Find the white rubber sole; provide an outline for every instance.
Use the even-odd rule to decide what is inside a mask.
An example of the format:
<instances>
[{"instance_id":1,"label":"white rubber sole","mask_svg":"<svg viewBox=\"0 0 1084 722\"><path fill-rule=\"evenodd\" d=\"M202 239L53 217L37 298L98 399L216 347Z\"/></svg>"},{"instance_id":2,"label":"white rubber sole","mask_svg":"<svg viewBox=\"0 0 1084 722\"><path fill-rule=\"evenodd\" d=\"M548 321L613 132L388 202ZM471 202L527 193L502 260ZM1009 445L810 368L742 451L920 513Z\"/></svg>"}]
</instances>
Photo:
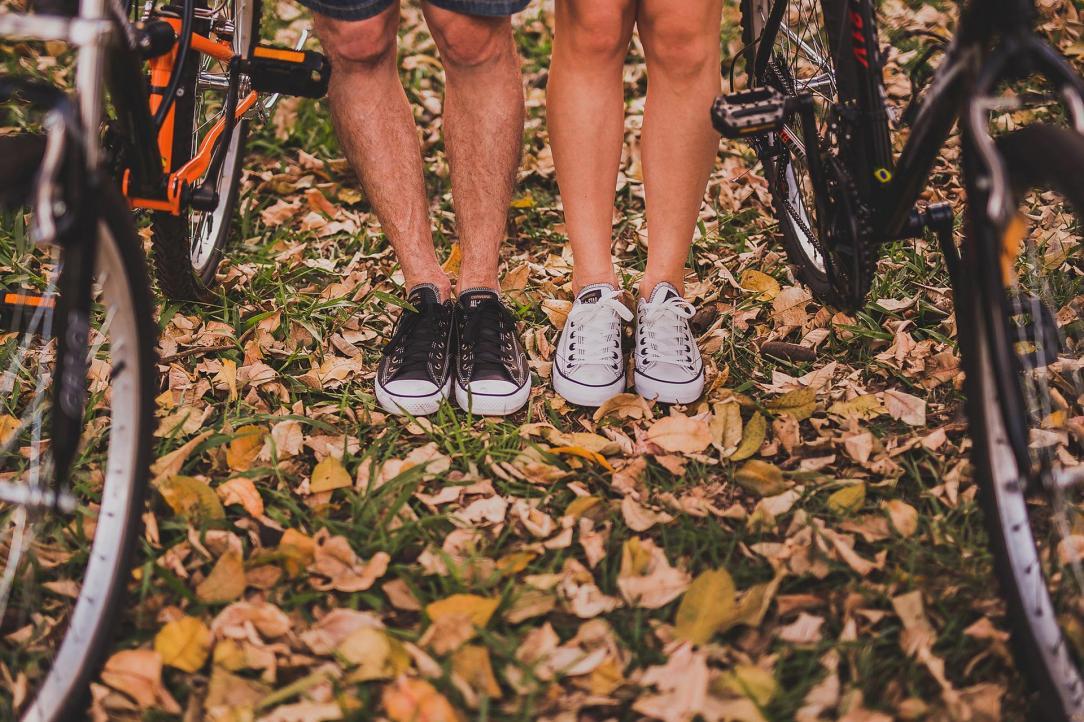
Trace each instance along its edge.
<instances>
[{"instance_id":1,"label":"white rubber sole","mask_svg":"<svg viewBox=\"0 0 1084 722\"><path fill-rule=\"evenodd\" d=\"M705 377L703 371L696 380L685 383L669 383L646 377L637 372L634 376L634 384L636 392L645 399L671 404L686 404L694 402L702 395L705 384Z\"/></svg>"},{"instance_id":2,"label":"white rubber sole","mask_svg":"<svg viewBox=\"0 0 1084 722\"><path fill-rule=\"evenodd\" d=\"M431 414L437 411L442 401L450 396L452 382L450 377L443 387L430 395L420 396L399 396L390 392L377 382L375 386L375 393L377 401L386 412L396 415L403 415L422 416Z\"/></svg>"},{"instance_id":3,"label":"white rubber sole","mask_svg":"<svg viewBox=\"0 0 1084 722\"><path fill-rule=\"evenodd\" d=\"M473 414L488 416L505 416L519 411L526 403L530 395L532 382L529 376L527 382L519 389L512 394L504 395L494 395L469 392L456 382L454 388L456 403L463 409Z\"/></svg>"},{"instance_id":4,"label":"white rubber sole","mask_svg":"<svg viewBox=\"0 0 1084 722\"><path fill-rule=\"evenodd\" d=\"M626 378L623 374L611 384L604 386L592 386L580 384L563 376L555 369L552 374L552 384L555 392L568 402L577 406L597 407L624 391L626 386Z\"/></svg>"}]
</instances>

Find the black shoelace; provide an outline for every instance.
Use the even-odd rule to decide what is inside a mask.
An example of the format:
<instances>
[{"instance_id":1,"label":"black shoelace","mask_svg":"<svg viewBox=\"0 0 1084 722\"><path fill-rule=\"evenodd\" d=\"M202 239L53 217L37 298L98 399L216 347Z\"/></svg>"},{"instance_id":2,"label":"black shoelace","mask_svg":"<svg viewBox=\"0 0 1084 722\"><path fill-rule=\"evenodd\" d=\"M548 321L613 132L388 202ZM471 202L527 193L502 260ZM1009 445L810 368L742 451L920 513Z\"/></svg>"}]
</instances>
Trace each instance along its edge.
<instances>
[{"instance_id":1,"label":"black shoelace","mask_svg":"<svg viewBox=\"0 0 1084 722\"><path fill-rule=\"evenodd\" d=\"M420 306L417 313L406 311L396 332L396 344L400 361L398 373L407 374L426 371L432 354L443 331L441 304L428 303Z\"/></svg>"},{"instance_id":2,"label":"black shoelace","mask_svg":"<svg viewBox=\"0 0 1084 722\"><path fill-rule=\"evenodd\" d=\"M513 327L514 321L507 309L498 300L485 300L467 312L467 320L464 328L462 342L470 349L474 364L474 369L482 372L499 371L506 374L511 354L511 342L507 340L507 329Z\"/></svg>"}]
</instances>

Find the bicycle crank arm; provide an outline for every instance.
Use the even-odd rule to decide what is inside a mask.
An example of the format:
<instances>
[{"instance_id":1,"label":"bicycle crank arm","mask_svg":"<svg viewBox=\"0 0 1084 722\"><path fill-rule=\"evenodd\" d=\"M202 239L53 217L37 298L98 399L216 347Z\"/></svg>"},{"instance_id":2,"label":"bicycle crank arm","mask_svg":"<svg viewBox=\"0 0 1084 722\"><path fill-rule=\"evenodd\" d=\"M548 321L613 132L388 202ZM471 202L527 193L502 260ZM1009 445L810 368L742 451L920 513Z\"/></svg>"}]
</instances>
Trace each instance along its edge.
<instances>
[{"instance_id":1,"label":"bicycle crank arm","mask_svg":"<svg viewBox=\"0 0 1084 722\"><path fill-rule=\"evenodd\" d=\"M67 490L58 491L37 486L33 487L27 484L17 484L5 481L0 481L0 502L17 505L30 510L38 510L59 511L70 514L75 511L79 500Z\"/></svg>"}]
</instances>

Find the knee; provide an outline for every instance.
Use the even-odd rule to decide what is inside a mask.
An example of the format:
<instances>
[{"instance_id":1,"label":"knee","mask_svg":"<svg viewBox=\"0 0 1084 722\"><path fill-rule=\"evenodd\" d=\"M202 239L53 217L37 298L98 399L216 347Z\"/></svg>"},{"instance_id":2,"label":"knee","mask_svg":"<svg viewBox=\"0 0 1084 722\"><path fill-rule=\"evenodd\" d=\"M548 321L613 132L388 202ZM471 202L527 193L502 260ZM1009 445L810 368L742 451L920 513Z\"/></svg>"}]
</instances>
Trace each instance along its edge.
<instances>
[{"instance_id":1,"label":"knee","mask_svg":"<svg viewBox=\"0 0 1084 722\"><path fill-rule=\"evenodd\" d=\"M706 73L717 74L720 54L718 37L705 33L701 27L686 27L681 25L669 24L664 21L651 28L643 39L650 73L652 67L674 79L694 79L702 77ZM646 34L641 30L642 37Z\"/></svg>"},{"instance_id":2,"label":"knee","mask_svg":"<svg viewBox=\"0 0 1084 722\"><path fill-rule=\"evenodd\" d=\"M503 58L514 47L510 21L504 18L487 18L463 15L453 13L436 22L431 16L429 26L444 64L451 67L467 68L485 65Z\"/></svg>"},{"instance_id":3,"label":"knee","mask_svg":"<svg viewBox=\"0 0 1084 722\"><path fill-rule=\"evenodd\" d=\"M360 21L346 21L333 19L317 15L316 27L318 35L334 66L345 66L368 67L395 61L397 49L397 37L398 15L383 14Z\"/></svg>"},{"instance_id":4,"label":"knee","mask_svg":"<svg viewBox=\"0 0 1084 722\"><path fill-rule=\"evenodd\" d=\"M631 33L631 19L626 16L624 10L609 3L586 3L587 7L568 8L567 13L560 13L555 42L556 46L574 56L579 62L592 63L623 62L627 54Z\"/></svg>"}]
</instances>

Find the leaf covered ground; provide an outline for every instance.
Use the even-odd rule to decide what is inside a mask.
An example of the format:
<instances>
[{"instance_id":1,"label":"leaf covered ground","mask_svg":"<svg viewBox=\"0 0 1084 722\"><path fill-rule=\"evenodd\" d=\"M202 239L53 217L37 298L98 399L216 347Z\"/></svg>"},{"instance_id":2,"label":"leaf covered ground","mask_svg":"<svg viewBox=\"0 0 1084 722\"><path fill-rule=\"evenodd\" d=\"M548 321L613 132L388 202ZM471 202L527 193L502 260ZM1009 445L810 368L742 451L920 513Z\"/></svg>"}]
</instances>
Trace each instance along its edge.
<instances>
[{"instance_id":1,"label":"leaf covered ground","mask_svg":"<svg viewBox=\"0 0 1084 722\"><path fill-rule=\"evenodd\" d=\"M625 393L594 413L565 405L547 386L556 334L571 304L569 258L544 120L552 9L534 2L516 21L529 110L524 159L501 269L505 294L520 319L536 380L528 410L508 420L473 418L448 406L427 420L389 417L375 405L371 380L404 291L395 260L338 147L323 103L285 100L271 123L253 135L234 243L223 267L220 302L197 308L163 303L159 314L161 383L152 497L129 599L110 657L93 689L93 713L100 719L241 721L536 719L784 720L1024 719L1028 697L1012 659L969 466L954 315L946 273L932 241L896 244L881 263L868 309L850 316L816 304L792 276L774 236L767 185L749 148L724 142L706 197L686 283L710 377L701 402L666 409ZM459 263L447 161L441 139L442 71L418 8L409 4L402 17L401 69L422 137L436 242L451 274ZM646 244L638 138L647 76L635 44L626 63L627 131L619 185L614 252L629 288L643 269ZM901 110L912 93L904 69L919 58L925 41L902 34L903 28L949 31L955 7L887 0L881 6L890 102ZM1064 48L1080 55L1080 22L1073 4L1043 3L1043 25ZM928 198L961 201L954 140L933 176ZM270 33L289 43L310 20L285 0L273 8ZM728 4L722 33L726 56L739 51L738 10ZM11 688L19 670L2 670Z\"/></svg>"}]
</instances>

